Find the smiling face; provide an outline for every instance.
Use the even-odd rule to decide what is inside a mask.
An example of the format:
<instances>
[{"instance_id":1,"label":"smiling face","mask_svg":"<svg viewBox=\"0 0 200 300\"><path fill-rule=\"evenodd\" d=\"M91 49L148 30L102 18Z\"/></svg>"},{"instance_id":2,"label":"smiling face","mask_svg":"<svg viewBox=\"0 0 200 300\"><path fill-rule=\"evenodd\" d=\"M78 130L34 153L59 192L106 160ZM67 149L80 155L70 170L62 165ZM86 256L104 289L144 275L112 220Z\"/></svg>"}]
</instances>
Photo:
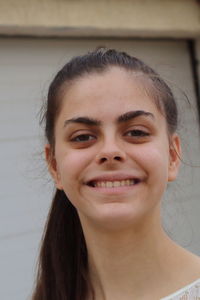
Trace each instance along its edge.
<instances>
[{"instance_id":1,"label":"smiling face","mask_svg":"<svg viewBox=\"0 0 200 300\"><path fill-rule=\"evenodd\" d=\"M113 67L100 74L93 73L76 80L68 89L63 99L62 106L55 125L55 146L53 158L51 154L52 150L47 144L46 149L47 159L50 163L50 171L55 180L57 188L64 190L69 199L76 208L82 222L87 221L107 227L123 226L129 224L133 224L149 216L159 215L160 202L168 181L174 180L177 174L179 162L178 154L180 150L178 137L174 135L169 143L166 120L155 104L155 101L148 96L142 84L133 74L117 67Z\"/></svg>"}]
</instances>

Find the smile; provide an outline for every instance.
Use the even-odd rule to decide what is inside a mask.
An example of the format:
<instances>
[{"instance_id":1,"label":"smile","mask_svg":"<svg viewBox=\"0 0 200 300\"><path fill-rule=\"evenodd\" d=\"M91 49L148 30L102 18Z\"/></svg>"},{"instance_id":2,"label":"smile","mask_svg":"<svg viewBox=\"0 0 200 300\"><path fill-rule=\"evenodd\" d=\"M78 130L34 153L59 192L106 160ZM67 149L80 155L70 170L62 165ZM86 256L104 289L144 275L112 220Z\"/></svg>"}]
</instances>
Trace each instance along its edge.
<instances>
[{"instance_id":1,"label":"smile","mask_svg":"<svg viewBox=\"0 0 200 300\"><path fill-rule=\"evenodd\" d=\"M118 181L119 180L111 181L91 181L87 184L92 187L107 188L114 188L118 187L131 186L139 183L141 181L138 179L128 179L124 180L120 180Z\"/></svg>"}]
</instances>

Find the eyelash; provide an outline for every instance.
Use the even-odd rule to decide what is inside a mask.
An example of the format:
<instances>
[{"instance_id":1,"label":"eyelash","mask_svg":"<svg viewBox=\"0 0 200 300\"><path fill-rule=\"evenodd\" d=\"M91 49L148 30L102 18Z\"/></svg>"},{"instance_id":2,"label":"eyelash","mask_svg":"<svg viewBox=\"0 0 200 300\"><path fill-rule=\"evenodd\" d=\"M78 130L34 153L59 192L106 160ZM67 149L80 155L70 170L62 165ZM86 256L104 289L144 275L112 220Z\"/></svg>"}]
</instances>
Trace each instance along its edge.
<instances>
[{"instance_id":1,"label":"eyelash","mask_svg":"<svg viewBox=\"0 0 200 300\"><path fill-rule=\"evenodd\" d=\"M136 139L144 138L150 136L150 133L146 131L138 129L132 129L134 130L130 130L123 135L132 138L138 138ZM92 142L92 141L97 139L96 136L89 134L81 134L76 136L70 140L71 142L82 143L88 143Z\"/></svg>"},{"instance_id":2,"label":"eyelash","mask_svg":"<svg viewBox=\"0 0 200 300\"><path fill-rule=\"evenodd\" d=\"M90 134L81 134L71 139L72 142L76 142L80 143L89 142L95 139L96 139L96 137ZM85 139L81 140L81 138L85 138L86 137L90 137L89 139L83 140Z\"/></svg>"},{"instance_id":3,"label":"eyelash","mask_svg":"<svg viewBox=\"0 0 200 300\"><path fill-rule=\"evenodd\" d=\"M140 138L141 137L145 137L150 136L150 133L146 131L138 129L134 129L129 131L124 135L128 136ZM134 135L131 134L130 136L129 133L134 133Z\"/></svg>"}]
</instances>

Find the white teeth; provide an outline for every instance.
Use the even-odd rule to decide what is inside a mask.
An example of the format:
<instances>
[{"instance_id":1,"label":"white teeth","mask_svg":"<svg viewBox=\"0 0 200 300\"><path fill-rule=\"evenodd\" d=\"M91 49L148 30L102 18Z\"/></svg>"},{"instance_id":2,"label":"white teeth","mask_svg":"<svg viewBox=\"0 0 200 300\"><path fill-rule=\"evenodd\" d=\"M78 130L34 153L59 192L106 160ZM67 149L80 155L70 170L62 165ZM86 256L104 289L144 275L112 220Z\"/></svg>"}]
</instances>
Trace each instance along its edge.
<instances>
[{"instance_id":1,"label":"white teeth","mask_svg":"<svg viewBox=\"0 0 200 300\"><path fill-rule=\"evenodd\" d=\"M106 187L110 188L110 187L114 186L113 185L111 181L108 181L104 184L106 184Z\"/></svg>"},{"instance_id":2,"label":"white teeth","mask_svg":"<svg viewBox=\"0 0 200 300\"><path fill-rule=\"evenodd\" d=\"M106 187L106 186L105 182L97 182L97 186L100 187Z\"/></svg>"},{"instance_id":3,"label":"white teeth","mask_svg":"<svg viewBox=\"0 0 200 300\"><path fill-rule=\"evenodd\" d=\"M113 183L114 188L115 187L119 187L120 185L120 181L116 181L114 182Z\"/></svg>"},{"instance_id":4,"label":"white teeth","mask_svg":"<svg viewBox=\"0 0 200 300\"><path fill-rule=\"evenodd\" d=\"M133 179L126 179L128 180L114 181L102 181L94 182L93 185L94 187L109 188L124 186L130 186L135 184L135 180Z\"/></svg>"}]
</instances>

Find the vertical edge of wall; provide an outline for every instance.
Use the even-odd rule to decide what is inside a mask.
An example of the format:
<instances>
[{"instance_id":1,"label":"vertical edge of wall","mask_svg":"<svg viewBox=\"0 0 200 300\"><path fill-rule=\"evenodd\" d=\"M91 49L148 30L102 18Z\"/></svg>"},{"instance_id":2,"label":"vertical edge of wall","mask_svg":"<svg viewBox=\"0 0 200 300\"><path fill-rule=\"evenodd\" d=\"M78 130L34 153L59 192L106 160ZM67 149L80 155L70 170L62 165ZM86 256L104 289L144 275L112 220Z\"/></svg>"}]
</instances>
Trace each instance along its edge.
<instances>
[{"instance_id":1,"label":"vertical edge of wall","mask_svg":"<svg viewBox=\"0 0 200 300\"><path fill-rule=\"evenodd\" d=\"M200 39L196 40L195 45L196 57L197 71L198 77L198 81L199 95L200 93ZM198 99L199 100L200 102L200 99Z\"/></svg>"},{"instance_id":2,"label":"vertical edge of wall","mask_svg":"<svg viewBox=\"0 0 200 300\"><path fill-rule=\"evenodd\" d=\"M200 119L200 39L196 39L198 40L195 40L195 57L196 73L196 89L197 99L197 103L199 111L199 121Z\"/></svg>"}]
</instances>

